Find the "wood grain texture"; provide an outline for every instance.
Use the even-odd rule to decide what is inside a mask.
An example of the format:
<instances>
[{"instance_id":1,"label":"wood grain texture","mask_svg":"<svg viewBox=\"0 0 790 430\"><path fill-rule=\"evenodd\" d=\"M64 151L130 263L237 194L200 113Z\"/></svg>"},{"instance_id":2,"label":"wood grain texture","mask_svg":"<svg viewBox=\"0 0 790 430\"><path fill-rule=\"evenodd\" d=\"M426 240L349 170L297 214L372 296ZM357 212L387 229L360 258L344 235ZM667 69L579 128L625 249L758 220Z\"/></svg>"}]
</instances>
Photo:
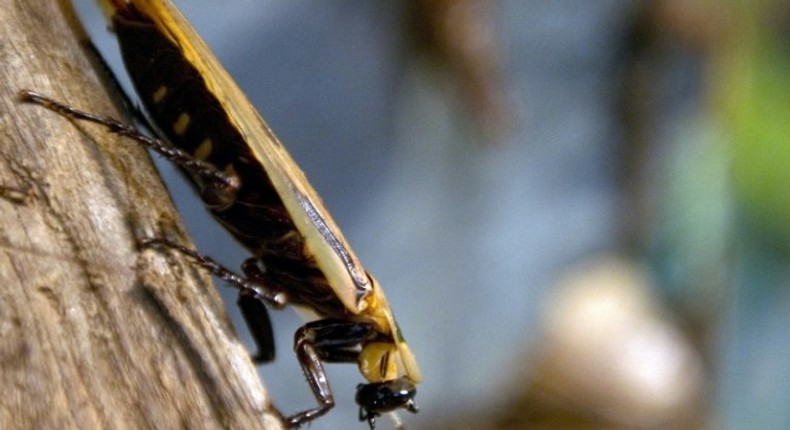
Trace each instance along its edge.
<instances>
[{"instance_id":1,"label":"wood grain texture","mask_svg":"<svg viewBox=\"0 0 790 430\"><path fill-rule=\"evenodd\" d=\"M16 93L23 88L32 89L88 111L119 116L77 37L66 7L50 0L0 0L0 185L31 189L33 197L21 202L11 193L0 198L0 428L73 429L113 428L274 429L282 427L244 347L239 342L209 277L177 255L155 250L140 251L136 245L139 238L164 235L190 244L147 154L141 148L94 125L72 122L39 106L20 103Z\"/></svg>"}]
</instances>

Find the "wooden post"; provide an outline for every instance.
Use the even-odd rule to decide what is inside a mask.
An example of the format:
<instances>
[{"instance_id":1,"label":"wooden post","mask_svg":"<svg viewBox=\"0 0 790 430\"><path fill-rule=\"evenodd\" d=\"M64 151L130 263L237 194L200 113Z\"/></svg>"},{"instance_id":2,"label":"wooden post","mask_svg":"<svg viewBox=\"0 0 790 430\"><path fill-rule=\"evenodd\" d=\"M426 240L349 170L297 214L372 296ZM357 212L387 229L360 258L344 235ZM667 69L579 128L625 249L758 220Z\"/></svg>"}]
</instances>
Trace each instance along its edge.
<instances>
[{"instance_id":1,"label":"wooden post","mask_svg":"<svg viewBox=\"0 0 790 430\"><path fill-rule=\"evenodd\" d=\"M88 111L120 117L80 42L70 7L51 0L0 0L0 191L0 429L189 428L282 429L280 416L272 407L245 348L240 344L208 275L180 256L161 250L138 250L138 239L165 235L190 245L179 218L145 151L129 140L112 135L96 125L70 121L40 106L20 103L17 94L23 88L34 90Z\"/></svg>"}]
</instances>

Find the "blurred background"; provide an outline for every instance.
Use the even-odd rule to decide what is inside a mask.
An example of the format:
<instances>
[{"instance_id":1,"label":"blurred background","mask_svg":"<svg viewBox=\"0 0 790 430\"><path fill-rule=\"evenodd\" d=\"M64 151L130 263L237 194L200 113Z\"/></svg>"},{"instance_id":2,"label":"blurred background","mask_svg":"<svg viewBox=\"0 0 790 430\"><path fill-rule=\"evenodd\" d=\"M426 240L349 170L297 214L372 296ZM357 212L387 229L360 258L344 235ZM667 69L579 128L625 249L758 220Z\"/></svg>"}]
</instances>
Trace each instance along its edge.
<instances>
[{"instance_id":1,"label":"blurred background","mask_svg":"<svg viewBox=\"0 0 790 430\"><path fill-rule=\"evenodd\" d=\"M779 0L548 1L406 0L400 2L271 0L251 2L178 2L310 178L365 265L379 278L426 376L417 397L421 413L402 417L414 429L790 429L790 112L790 2ZM273 313L279 349L276 362L259 370L279 410L288 415L316 404L291 351L294 330L303 322L291 311ZM169 165L161 166L199 249L235 269L247 255L207 216L199 200ZM328 365L337 408L311 425L311 429L360 428L353 393L361 378L354 365ZM101 51L117 61L114 42L90 1L80 2ZM222 287L242 338L250 339L235 309L235 291Z\"/></svg>"}]
</instances>

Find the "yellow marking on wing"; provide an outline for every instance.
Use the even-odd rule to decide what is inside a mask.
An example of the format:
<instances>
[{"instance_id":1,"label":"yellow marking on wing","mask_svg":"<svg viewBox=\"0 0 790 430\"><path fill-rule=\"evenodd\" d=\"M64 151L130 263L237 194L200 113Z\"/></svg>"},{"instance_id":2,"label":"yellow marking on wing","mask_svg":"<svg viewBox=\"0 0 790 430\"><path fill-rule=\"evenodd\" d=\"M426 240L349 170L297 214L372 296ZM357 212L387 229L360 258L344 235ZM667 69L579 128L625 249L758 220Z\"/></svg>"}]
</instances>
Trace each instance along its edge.
<instances>
[{"instance_id":1,"label":"yellow marking on wing","mask_svg":"<svg viewBox=\"0 0 790 430\"><path fill-rule=\"evenodd\" d=\"M190 115L186 113L181 113L173 125L173 131L178 135L183 135L187 130L191 121Z\"/></svg>"},{"instance_id":2,"label":"yellow marking on wing","mask_svg":"<svg viewBox=\"0 0 790 430\"><path fill-rule=\"evenodd\" d=\"M154 103L158 104L162 102L166 96L168 92L168 88L167 87L163 85L158 88L153 94L152 99Z\"/></svg>"},{"instance_id":3,"label":"yellow marking on wing","mask_svg":"<svg viewBox=\"0 0 790 430\"><path fill-rule=\"evenodd\" d=\"M194 153L195 158L203 161L209 158L213 150L213 141L209 138L205 138L201 143Z\"/></svg>"}]
</instances>

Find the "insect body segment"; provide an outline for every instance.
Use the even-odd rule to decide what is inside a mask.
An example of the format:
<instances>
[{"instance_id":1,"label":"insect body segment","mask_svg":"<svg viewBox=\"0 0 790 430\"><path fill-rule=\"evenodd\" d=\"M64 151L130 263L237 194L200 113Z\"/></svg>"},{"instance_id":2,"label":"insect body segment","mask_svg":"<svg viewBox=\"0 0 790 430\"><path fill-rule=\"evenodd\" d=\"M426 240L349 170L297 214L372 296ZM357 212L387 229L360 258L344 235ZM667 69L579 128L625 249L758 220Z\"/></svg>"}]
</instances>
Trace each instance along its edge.
<instances>
[{"instance_id":1,"label":"insect body segment","mask_svg":"<svg viewBox=\"0 0 790 430\"><path fill-rule=\"evenodd\" d=\"M176 149L160 149L142 137L137 140L163 153L186 171L211 212L254 256L242 265L247 280L236 280L219 268L207 263L213 261L165 240L154 240L150 243L187 254L241 290L240 305L248 323L253 326L268 325L265 309L250 302L250 298L287 297L290 302L318 317L297 332L294 348L320 406L288 418L295 426L328 412L334 402L321 362L357 362L368 383L359 387L356 397L361 409L360 418L373 425L378 414L400 408L415 412L414 387L422 378L413 355L404 341L380 286L363 268L306 178L202 40L174 7L165 0L100 0L113 25L129 75L154 126ZM273 357L272 334L265 329L256 338L261 359Z\"/></svg>"}]
</instances>

